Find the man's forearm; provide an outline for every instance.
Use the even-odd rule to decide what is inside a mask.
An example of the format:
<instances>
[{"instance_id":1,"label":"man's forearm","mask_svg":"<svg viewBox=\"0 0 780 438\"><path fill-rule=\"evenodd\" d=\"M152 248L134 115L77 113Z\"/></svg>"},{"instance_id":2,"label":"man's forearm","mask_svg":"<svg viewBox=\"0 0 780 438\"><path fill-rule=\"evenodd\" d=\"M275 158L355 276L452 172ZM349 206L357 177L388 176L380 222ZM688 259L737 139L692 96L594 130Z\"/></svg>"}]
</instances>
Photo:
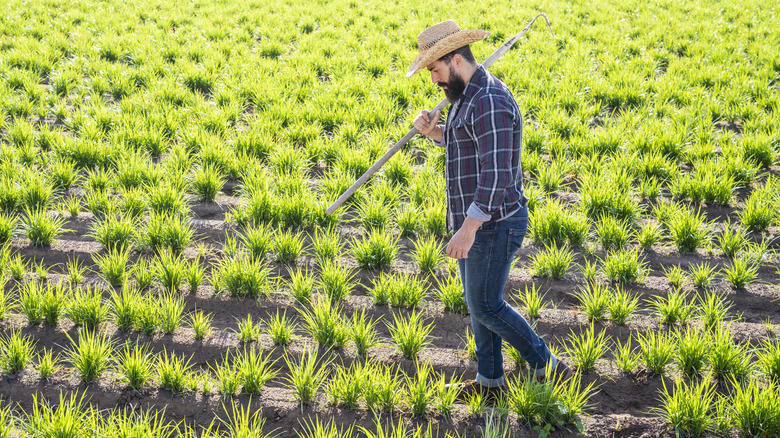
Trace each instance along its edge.
<instances>
[{"instance_id":1,"label":"man's forearm","mask_svg":"<svg viewBox=\"0 0 780 438\"><path fill-rule=\"evenodd\" d=\"M443 138L443 130L442 125L437 125L432 132L428 135L426 136L428 137L432 140L438 143L441 143Z\"/></svg>"}]
</instances>

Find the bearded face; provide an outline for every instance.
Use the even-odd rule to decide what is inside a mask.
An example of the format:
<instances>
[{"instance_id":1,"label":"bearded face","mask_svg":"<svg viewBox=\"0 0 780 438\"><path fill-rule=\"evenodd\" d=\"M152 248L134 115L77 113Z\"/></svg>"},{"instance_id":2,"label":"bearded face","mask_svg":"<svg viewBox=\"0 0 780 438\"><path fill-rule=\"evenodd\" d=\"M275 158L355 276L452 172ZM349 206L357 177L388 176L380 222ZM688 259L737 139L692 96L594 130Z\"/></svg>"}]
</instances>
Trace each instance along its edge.
<instances>
[{"instance_id":1,"label":"bearded face","mask_svg":"<svg viewBox=\"0 0 780 438\"><path fill-rule=\"evenodd\" d=\"M462 77L457 73L452 65L449 65L449 76L448 81L445 82L441 81L436 84L443 89L446 97L452 102L457 101L461 96L466 86L466 84Z\"/></svg>"}]
</instances>

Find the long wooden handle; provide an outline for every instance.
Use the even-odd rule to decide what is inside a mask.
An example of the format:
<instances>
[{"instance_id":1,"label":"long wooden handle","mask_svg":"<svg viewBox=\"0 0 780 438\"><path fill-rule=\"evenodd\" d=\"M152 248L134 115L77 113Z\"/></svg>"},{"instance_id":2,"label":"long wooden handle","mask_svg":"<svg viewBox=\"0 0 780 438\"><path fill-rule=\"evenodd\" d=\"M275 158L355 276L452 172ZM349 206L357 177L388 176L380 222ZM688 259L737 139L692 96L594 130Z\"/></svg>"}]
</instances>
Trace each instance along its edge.
<instances>
[{"instance_id":1,"label":"long wooden handle","mask_svg":"<svg viewBox=\"0 0 780 438\"><path fill-rule=\"evenodd\" d=\"M326 210L327 214L331 215L375 173L412 138L419 132L416 128L413 128L405 135L392 147L348 189L334 202ZM521 37L526 33L537 18L544 17L548 27L552 33L551 27L548 19L545 14L541 13L534 17L522 31L506 42L482 63L483 67L487 68L510 49L516 42ZM442 110L450 101L445 98L429 112L432 114Z\"/></svg>"}]
</instances>

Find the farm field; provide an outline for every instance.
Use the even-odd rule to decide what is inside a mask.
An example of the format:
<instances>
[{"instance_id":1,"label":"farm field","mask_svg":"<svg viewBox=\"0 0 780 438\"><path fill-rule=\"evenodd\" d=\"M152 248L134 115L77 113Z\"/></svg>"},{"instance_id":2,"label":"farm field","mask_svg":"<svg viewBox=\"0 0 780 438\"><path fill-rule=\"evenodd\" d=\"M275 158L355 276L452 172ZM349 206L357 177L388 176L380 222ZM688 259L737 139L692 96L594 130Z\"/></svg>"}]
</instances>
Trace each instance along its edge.
<instances>
[{"instance_id":1,"label":"farm field","mask_svg":"<svg viewBox=\"0 0 780 438\"><path fill-rule=\"evenodd\" d=\"M780 180L780 20L775 2L552 2L436 2L324 0L87 2L5 0L0 15L0 331L0 438L28 436L356 437L719 436L780 437ZM532 382L519 352L504 344L509 390L495 408L479 397L458 403L443 384L477 374L469 321L455 261L445 256L444 151L418 135L332 217L324 210L410 128L414 117L444 97L426 72L408 79L404 72L417 54L416 34L438 22L453 18L463 28L488 30L491 36L471 46L478 61L484 59L541 11L550 17L552 36L541 20L489 69L512 90L524 115L523 166L530 216L529 228L504 294L577 374L570 382Z\"/></svg>"}]
</instances>

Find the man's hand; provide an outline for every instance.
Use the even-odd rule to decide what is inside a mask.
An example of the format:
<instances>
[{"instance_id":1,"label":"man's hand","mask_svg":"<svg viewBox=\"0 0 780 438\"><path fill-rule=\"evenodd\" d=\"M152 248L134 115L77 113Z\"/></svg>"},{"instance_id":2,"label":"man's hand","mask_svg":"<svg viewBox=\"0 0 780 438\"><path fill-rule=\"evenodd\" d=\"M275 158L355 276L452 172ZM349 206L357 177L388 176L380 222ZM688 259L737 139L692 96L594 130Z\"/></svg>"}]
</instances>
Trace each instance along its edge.
<instances>
[{"instance_id":1,"label":"man's hand","mask_svg":"<svg viewBox=\"0 0 780 438\"><path fill-rule=\"evenodd\" d=\"M469 216L467 216L463 225L453 236L449 242L446 249L446 254L450 257L457 259L465 259L468 257L468 253L474 242L477 229L481 226L482 222L475 219Z\"/></svg>"},{"instance_id":2,"label":"man's hand","mask_svg":"<svg viewBox=\"0 0 780 438\"><path fill-rule=\"evenodd\" d=\"M442 132L437 123L440 117L440 112L438 111L432 114L427 110L422 110L418 116L413 120L413 126L422 134L429 137L435 141L441 142L442 138Z\"/></svg>"}]
</instances>

